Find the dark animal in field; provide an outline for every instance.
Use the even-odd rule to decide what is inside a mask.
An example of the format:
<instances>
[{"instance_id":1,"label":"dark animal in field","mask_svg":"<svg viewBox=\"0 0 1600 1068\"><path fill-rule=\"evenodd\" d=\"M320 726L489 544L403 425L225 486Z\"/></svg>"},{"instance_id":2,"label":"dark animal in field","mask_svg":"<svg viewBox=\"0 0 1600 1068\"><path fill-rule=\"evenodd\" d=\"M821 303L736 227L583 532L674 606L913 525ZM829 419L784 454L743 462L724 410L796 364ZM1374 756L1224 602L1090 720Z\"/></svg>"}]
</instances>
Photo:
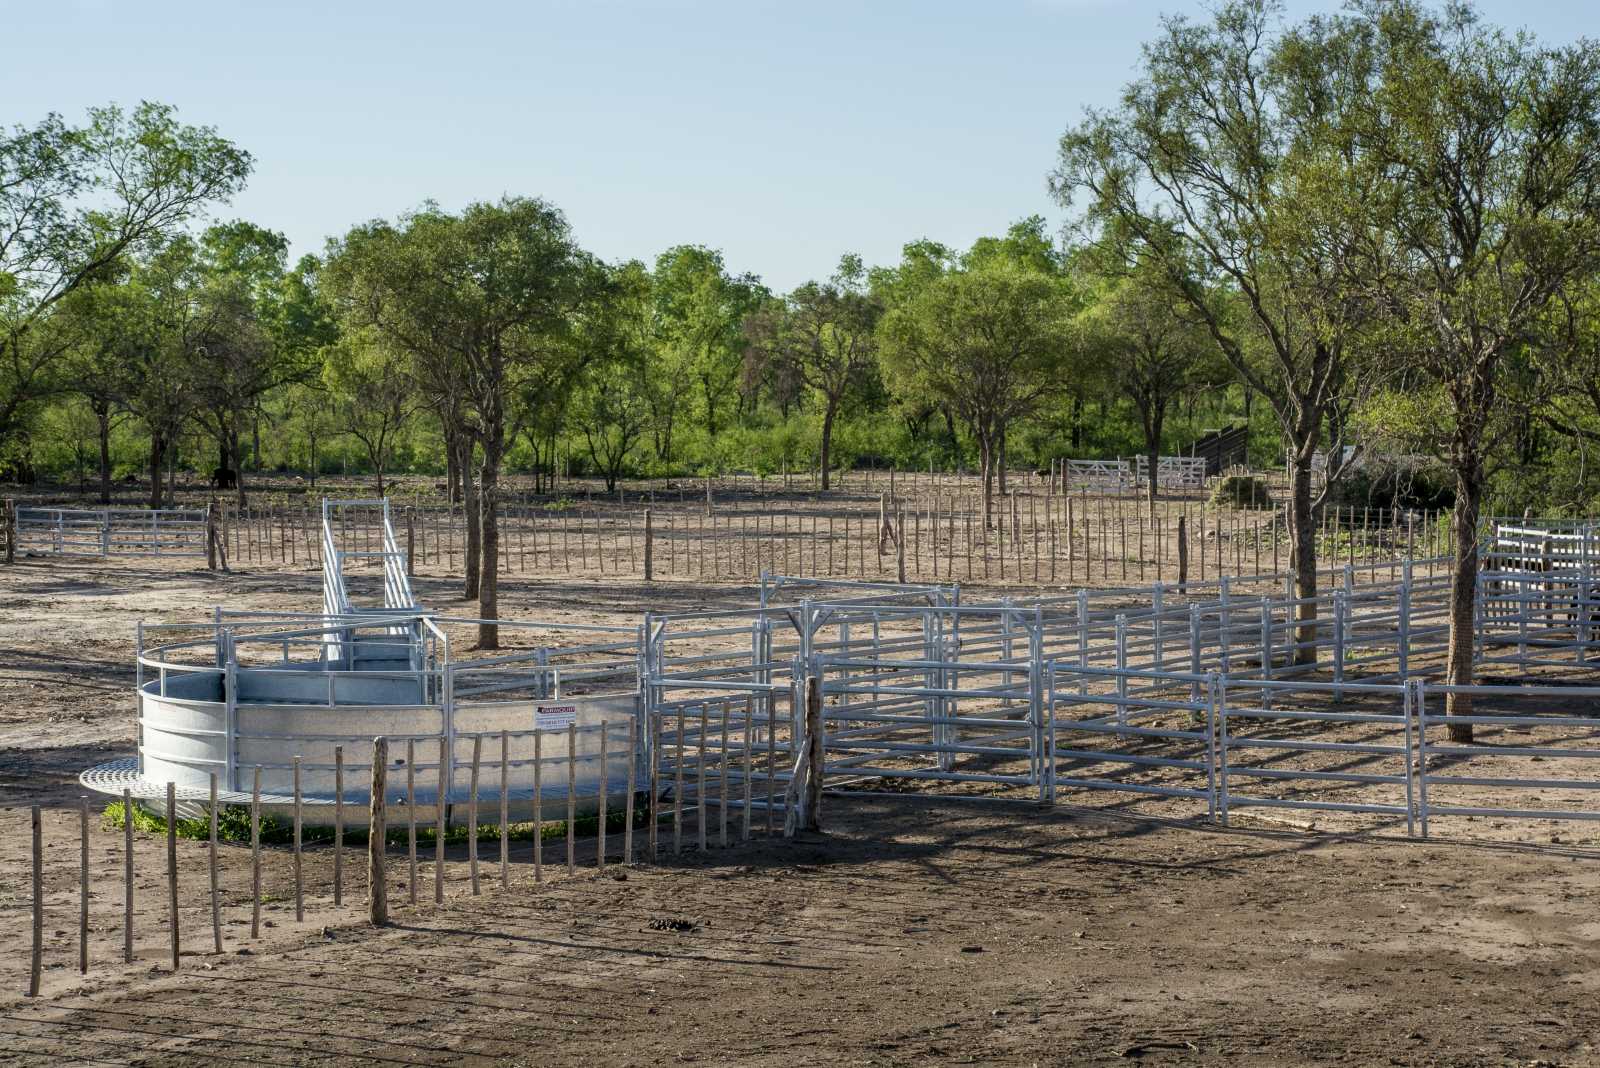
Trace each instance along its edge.
<instances>
[{"instance_id":1,"label":"dark animal in field","mask_svg":"<svg viewBox=\"0 0 1600 1068\"><path fill-rule=\"evenodd\" d=\"M238 489L238 474L235 470L223 467L217 467L211 474L210 483L213 489L221 490Z\"/></svg>"}]
</instances>

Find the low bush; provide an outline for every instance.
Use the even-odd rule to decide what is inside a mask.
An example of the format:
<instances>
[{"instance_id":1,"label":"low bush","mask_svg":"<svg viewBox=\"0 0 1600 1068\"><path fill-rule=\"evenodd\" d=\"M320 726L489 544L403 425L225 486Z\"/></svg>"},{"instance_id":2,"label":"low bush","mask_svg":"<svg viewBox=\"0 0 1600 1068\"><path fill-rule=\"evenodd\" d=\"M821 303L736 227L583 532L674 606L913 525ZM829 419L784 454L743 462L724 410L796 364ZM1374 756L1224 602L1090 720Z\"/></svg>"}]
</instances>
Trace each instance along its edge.
<instances>
[{"instance_id":1,"label":"low bush","mask_svg":"<svg viewBox=\"0 0 1600 1068\"><path fill-rule=\"evenodd\" d=\"M1269 509L1274 506L1266 480L1246 475L1230 475L1219 480L1212 491L1211 502L1214 506L1246 509Z\"/></svg>"}]
</instances>

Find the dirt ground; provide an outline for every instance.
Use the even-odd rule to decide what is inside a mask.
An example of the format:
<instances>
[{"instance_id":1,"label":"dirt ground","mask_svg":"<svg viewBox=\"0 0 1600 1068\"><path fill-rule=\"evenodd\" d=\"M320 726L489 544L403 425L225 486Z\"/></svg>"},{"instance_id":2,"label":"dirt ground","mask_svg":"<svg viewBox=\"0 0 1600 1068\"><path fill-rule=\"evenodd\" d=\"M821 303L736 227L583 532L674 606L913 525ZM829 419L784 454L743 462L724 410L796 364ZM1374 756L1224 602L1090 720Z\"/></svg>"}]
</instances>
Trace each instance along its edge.
<instances>
[{"instance_id":1,"label":"dirt ground","mask_svg":"<svg viewBox=\"0 0 1600 1068\"><path fill-rule=\"evenodd\" d=\"M132 732L132 627L139 618L204 617L212 604L301 611L314 601L318 575L280 570L223 577L162 565L28 561L0 578L0 807L0 1063L509 1064L1298 1064L1507 1065L1600 1063L1600 926L1592 907L1600 854L1586 845L1352 836L1244 824L1227 830L1116 812L899 796L829 798L825 834L790 843L761 840L602 875L582 853L579 873L533 884L528 844L518 844L506 890L487 849L483 896L472 897L462 856L451 855L446 906L409 908L403 858L390 869L396 925L380 932L363 925L361 857L346 856L346 905L330 904L331 851L307 854L305 923L294 922L289 858L271 851L263 938L249 939L249 850L223 848L223 954L213 955L201 843L180 841L182 969L169 970L162 839L137 835L136 963L121 964L121 832L92 830L91 972L77 976L77 771L127 751ZM642 610L745 603L748 592L725 586L510 582L505 612L571 621L633 622ZM45 998L23 998L27 967L27 804L47 805ZM421 578L418 597L443 610L463 607L443 578Z\"/></svg>"}]
</instances>

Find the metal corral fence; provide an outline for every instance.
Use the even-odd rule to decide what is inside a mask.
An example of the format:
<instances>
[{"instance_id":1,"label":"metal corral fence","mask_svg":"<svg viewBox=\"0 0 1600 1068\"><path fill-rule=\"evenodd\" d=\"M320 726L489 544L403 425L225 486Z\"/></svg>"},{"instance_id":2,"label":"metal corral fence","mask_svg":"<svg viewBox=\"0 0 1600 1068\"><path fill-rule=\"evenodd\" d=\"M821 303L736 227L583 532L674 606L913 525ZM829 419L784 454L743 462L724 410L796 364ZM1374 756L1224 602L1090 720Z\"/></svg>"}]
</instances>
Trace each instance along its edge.
<instances>
[{"instance_id":1,"label":"metal corral fence","mask_svg":"<svg viewBox=\"0 0 1600 1068\"><path fill-rule=\"evenodd\" d=\"M1593 763L1600 755L1600 686L1558 685L1557 673L1593 675L1599 613L1589 549L1537 551L1510 525L1485 545L1478 646L1505 685L1450 686L1433 680L1447 636L1448 577L1436 560L1331 569L1316 597L1295 598L1288 576L1076 592L1062 596L964 606L959 589L764 577L759 604L743 611L650 615L638 629L500 623L521 647L469 659L452 658L448 631L477 622L418 613L287 616L219 612L209 625L144 629L140 651L141 753L166 814L217 814L223 803L248 804L253 829L272 805L294 820L296 916L305 913L298 845L311 808L340 835L352 816L383 832L385 814L367 810L373 792L404 818L409 896L418 897L419 834L432 824L434 900L442 900L451 816L500 842L499 881L508 881L513 820L565 819L565 867L575 871L579 814L595 816L594 864L633 859L636 797L643 795L649 856L720 844L757 833L788 833L816 810L822 790L881 789L887 781L916 781L922 793L1025 799L1038 804L1156 802L1221 823L1249 809L1346 814L1425 836L1439 819L1600 820ZM33 989L37 992L43 909L36 821ZM179 962L178 870L169 830L172 960ZM543 832L524 847L536 879L543 878ZM469 880L479 891L478 831L467 834ZM254 923L261 907L259 840L254 842ZM211 929L219 952L223 930L212 876ZM622 842L607 838L608 812L623 811ZM269 700L253 700L250 687L277 673ZM87 947L89 885L84 878L81 946ZM132 904L125 905L126 955L133 958ZM126 841L128 903L134 886L131 830ZM337 836L332 901L343 895ZM1469 726L1491 745L1459 740ZM262 790L263 775L289 786Z\"/></svg>"},{"instance_id":2,"label":"metal corral fence","mask_svg":"<svg viewBox=\"0 0 1600 1068\"><path fill-rule=\"evenodd\" d=\"M1200 490L1204 488L1208 471L1208 462L1205 457L1158 456L1156 474L1158 486L1165 489L1188 490ZM1139 485L1146 485L1148 481L1149 458L1141 454L1136 460L1136 477Z\"/></svg>"},{"instance_id":3,"label":"metal corral fence","mask_svg":"<svg viewBox=\"0 0 1600 1068\"><path fill-rule=\"evenodd\" d=\"M1432 818L1463 815L1556 820L1600 819L1593 801L1597 687L1550 684L1553 671L1593 678L1598 601L1587 571L1572 568L1570 552L1550 561L1494 541L1486 549L1478 643L1484 665L1506 672L1502 685L1448 686L1426 677L1441 668L1448 628L1448 578L1408 563L1395 583L1348 568L1342 582L1309 600L1268 592L1241 593L1220 582L1210 592L1157 586L1147 591L1080 591L1075 597L993 605L894 609L925 638L920 647L887 655L820 655L827 782L839 787L885 779L917 779L935 793L943 782L1046 803L1104 793L1185 802L1222 823L1242 807L1364 814L1425 836ZM1464 744L1446 737L1467 727L1492 736L1492 744ZM1444 715L1445 696L1469 699L1475 712ZM844 612L830 606L812 606L836 622ZM871 609L880 627L892 610ZM1314 625L1300 614L1314 607Z\"/></svg>"},{"instance_id":4,"label":"metal corral fence","mask_svg":"<svg viewBox=\"0 0 1600 1068\"><path fill-rule=\"evenodd\" d=\"M207 514L204 509L133 509L129 508L75 509L47 507L16 507L16 550L25 553L98 556L206 556Z\"/></svg>"}]
</instances>

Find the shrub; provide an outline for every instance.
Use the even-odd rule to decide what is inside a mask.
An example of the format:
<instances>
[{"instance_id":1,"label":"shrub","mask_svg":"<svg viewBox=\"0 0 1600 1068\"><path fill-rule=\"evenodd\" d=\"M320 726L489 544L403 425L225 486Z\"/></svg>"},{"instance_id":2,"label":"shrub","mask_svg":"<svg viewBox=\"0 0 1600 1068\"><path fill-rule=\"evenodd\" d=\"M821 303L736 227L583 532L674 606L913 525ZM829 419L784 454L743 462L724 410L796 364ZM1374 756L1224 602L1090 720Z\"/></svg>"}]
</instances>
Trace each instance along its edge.
<instances>
[{"instance_id":1,"label":"shrub","mask_svg":"<svg viewBox=\"0 0 1600 1068\"><path fill-rule=\"evenodd\" d=\"M1454 478L1450 469L1440 462L1421 458L1402 457L1398 458L1368 458L1361 461L1335 484L1329 502L1338 506L1401 509L1446 510L1454 506L1455 491Z\"/></svg>"},{"instance_id":2,"label":"shrub","mask_svg":"<svg viewBox=\"0 0 1600 1068\"><path fill-rule=\"evenodd\" d=\"M1263 479L1246 475L1231 475L1223 478L1215 485L1211 497L1211 504L1222 507L1257 509L1271 509L1273 504L1267 484Z\"/></svg>"}]
</instances>

